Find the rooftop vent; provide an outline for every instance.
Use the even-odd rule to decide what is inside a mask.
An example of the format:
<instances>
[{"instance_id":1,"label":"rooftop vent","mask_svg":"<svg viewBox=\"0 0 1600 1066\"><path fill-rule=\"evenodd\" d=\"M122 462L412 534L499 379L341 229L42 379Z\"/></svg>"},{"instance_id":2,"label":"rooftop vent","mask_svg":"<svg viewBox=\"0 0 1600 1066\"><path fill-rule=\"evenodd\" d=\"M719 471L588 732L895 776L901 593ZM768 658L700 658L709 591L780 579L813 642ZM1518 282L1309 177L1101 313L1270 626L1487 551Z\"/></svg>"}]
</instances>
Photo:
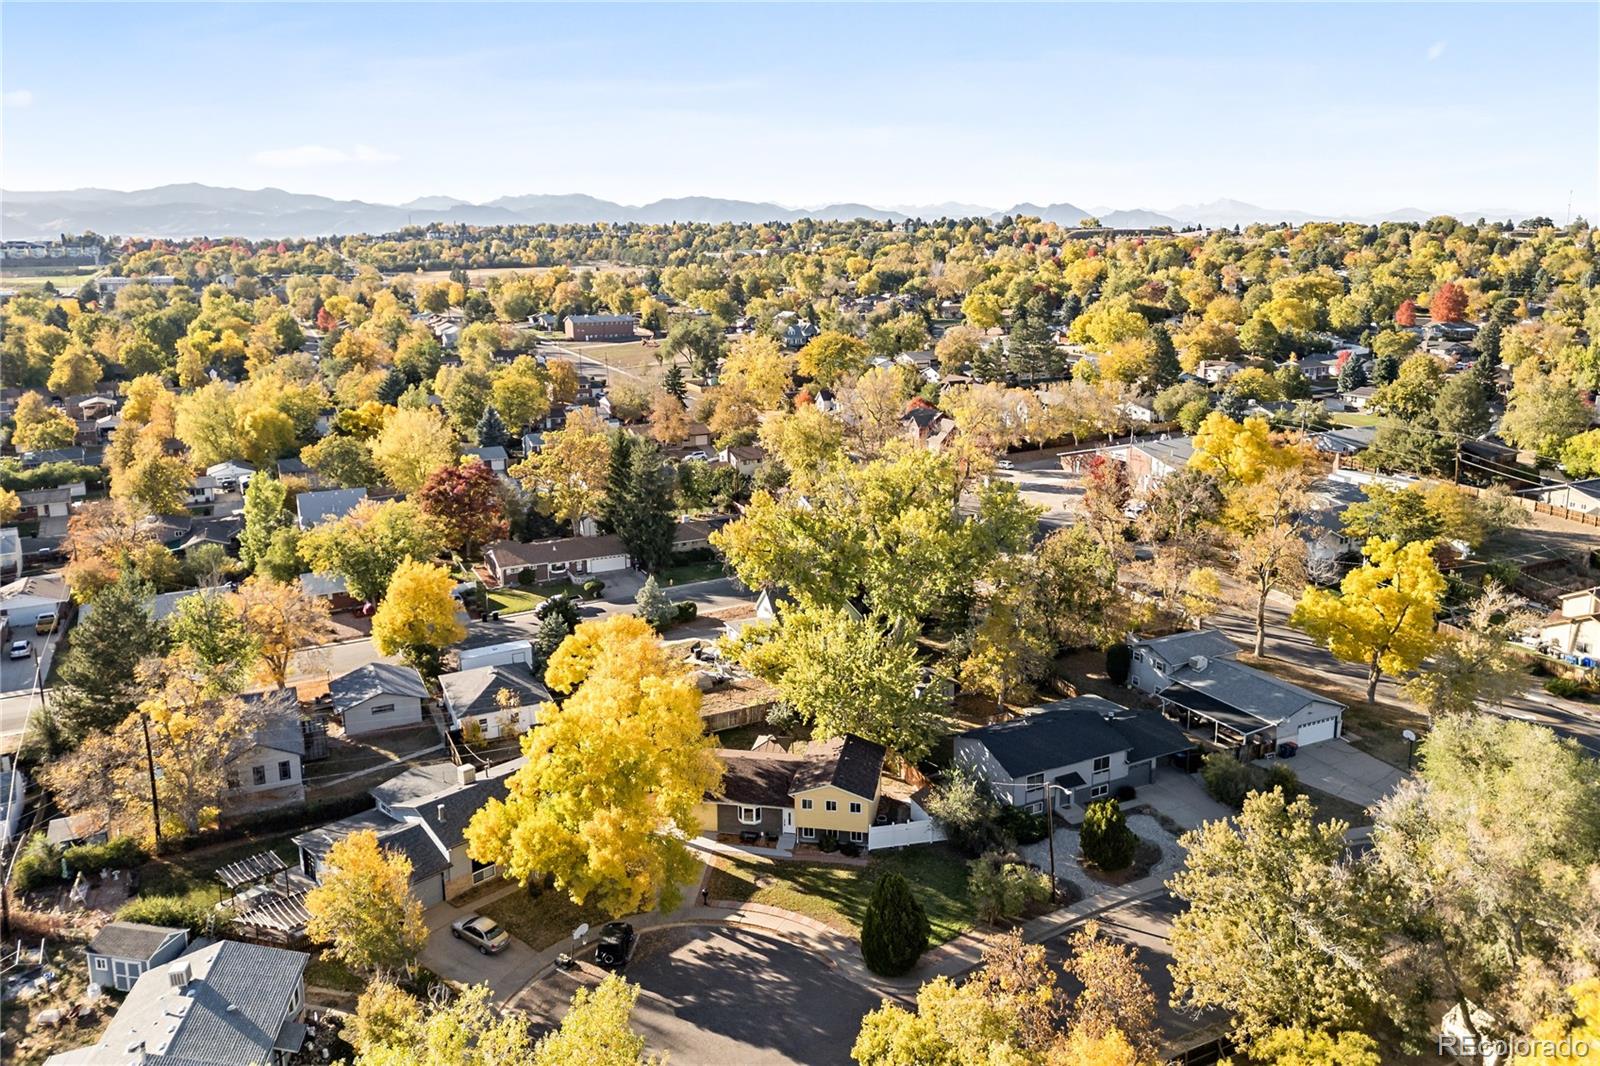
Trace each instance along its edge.
<instances>
[{"instance_id":1,"label":"rooftop vent","mask_svg":"<svg viewBox=\"0 0 1600 1066\"><path fill-rule=\"evenodd\" d=\"M442 802L436 805L436 820L442 824L445 820L445 806Z\"/></svg>"},{"instance_id":2,"label":"rooftop vent","mask_svg":"<svg viewBox=\"0 0 1600 1066\"><path fill-rule=\"evenodd\" d=\"M193 975L190 963L185 960L179 960L171 964L168 968L169 986L175 989L184 989L192 979Z\"/></svg>"},{"instance_id":3,"label":"rooftop vent","mask_svg":"<svg viewBox=\"0 0 1600 1066\"><path fill-rule=\"evenodd\" d=\"M470 764L461 764L456 767L456 773L458 785L465 786L473 784L476 776L476 768Z\"/></svg>"},{"instance_id":4,"label":"rooftop vent","mask_svg":"<svg viewBox=\"0 0 1600 1066\"><path fill-rule=\"evenodd\" d=\"M1197 655L1191 657L1188 662L1189 666L1196 672L1204 672L1207 668L1209 664L1208 658L1203 655Z\"/></svg>"}]
</instances>

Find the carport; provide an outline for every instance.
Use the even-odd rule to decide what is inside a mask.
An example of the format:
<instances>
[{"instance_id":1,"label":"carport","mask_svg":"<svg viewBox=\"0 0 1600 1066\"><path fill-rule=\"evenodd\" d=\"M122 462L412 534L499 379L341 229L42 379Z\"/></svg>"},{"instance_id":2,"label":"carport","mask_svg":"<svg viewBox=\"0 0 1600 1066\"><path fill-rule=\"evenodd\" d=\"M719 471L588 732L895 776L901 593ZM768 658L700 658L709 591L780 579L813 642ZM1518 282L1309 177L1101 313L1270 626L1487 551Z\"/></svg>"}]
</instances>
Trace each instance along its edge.
<instances>
[{"instance_id":1,"label":"carport","mask_svg":"<svg viewBox=\"0 0 1600 1066\"><path fill-rule=\"evenodd\" d=\"M1203 694L1174 684L1158 695L1164 713L1179 722L1186 730L1203 733L1209 729L1211 742L1219 748L1232 750L1247 761L1274 751L1276 744L1276 724L1267 722Z\"/></svg>"}]
</instances>

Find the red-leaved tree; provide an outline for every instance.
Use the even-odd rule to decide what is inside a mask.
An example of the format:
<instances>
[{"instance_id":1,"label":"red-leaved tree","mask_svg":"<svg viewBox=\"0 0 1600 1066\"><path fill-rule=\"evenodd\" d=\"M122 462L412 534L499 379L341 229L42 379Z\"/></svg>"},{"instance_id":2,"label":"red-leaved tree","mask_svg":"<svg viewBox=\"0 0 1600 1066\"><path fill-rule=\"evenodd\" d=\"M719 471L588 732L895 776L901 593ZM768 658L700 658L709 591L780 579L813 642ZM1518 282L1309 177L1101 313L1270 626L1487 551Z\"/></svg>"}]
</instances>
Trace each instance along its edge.
<instances>
[{"instance_id":1,"label":"red-leaved tree","mask_svg":"<svg viewBox=\"0 0 1600 1066\"><path fill-rule=\"evenodd\" d=\"M1416 305L1413 300L1407 299L1400 304L1395 313L1395 322L1402 326L1414 326L1416 319Z\"/></svg>"},{"instance_id":2,"label":"red-leaved tree","mask_svg":"<svg viewBox=\"0 0 1600 1066\"><path fill-rule=\"evenodd\" d=\"M1467 303L1467 295L1461 287L1451 282L1444 282L1435 293L1430 304L1430 316L1433 322L1458 322L1464 320Z\"/></svg>"},{"instance_id":3,"label":"red-leaved tree","mask_svg":"<svg viewBox=\"0 0 1600 1066\"><path fill-rule=\"evenodd\" d=\"M336 321L331 314L327 311L326 306L318 309L315 321L318 329L325 333L334 329L336 325Z\"/></svg>"},{"instance_id":4,"label":"red-leaved tree","mask_svg":"<svg viewBox=\"0 0 1600 1066\"><path fill-rule=\"evenodd\" d=\"M415 498L422 511L437 522L449 544L470 557L477 547L506 535L508 529L498 476L481 460L461 465L441 467L429 476Z\"/></svg>"}]
</instances>

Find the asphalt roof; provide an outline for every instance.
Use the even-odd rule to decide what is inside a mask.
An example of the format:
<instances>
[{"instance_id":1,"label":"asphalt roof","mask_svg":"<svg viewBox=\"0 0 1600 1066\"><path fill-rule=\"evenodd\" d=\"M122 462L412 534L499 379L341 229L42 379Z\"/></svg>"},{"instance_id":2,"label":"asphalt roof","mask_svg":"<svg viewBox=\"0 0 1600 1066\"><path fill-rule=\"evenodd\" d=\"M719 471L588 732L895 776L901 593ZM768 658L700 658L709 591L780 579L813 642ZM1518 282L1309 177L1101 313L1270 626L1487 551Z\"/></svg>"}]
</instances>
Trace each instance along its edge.
<instances>
[{"instance_id":1,"label":"asphalt roof","mask_svg":"<svg viewBox=\"0 0 1600 1066\"><path fill-rule=\"evenodd\" d=\"M446 703L457 717L494 713L501 709L496 695L503 690L511 690L519 697L521 707L550 701L550 692L524 663L510 663L485 666L441 675L438 679Z\"/></svg>"},{"instance_id":2,"label":"asphalt roof","mask_svg":"<svg viewBox=\"0 0 1600 1066\"><path fill-rule=\"evenodd\" d=\"M1185 663L1172 673L1172 685L1161 694L1166 696L1173 686L1181 686L1265 722L1281 723L1308 705L1315 703L1338 706L1334 701L1250 667L1226 660L1208 661L1204 670L1197 670Z\"/></svg>"},{"instance_id":3,"label":"asphalt roof","mask_svg":"<svg viewBox=\"0 0 1600 1066\"><path fill-rule=\"evenodd\" d=\"M721 790L710 797L729 803L782 808L790 806L789 794L796 772L805 764L802 757L770 752L718 751L724 765L724 774Z\"/></svg>"},{"instance_id":4,"label":"asphalt roof","mask_svg":"<svg viewBox=\"0 0 1600 1066\"><path fill-rule=\"evenodd\" d=\"M852 794L870 798L877 793L886 750L883 745L849 734L842 738L835 738L820 746L809 744L802 768L796 774L790 793L797 793L830 785Z\"/></svg>"},{"instance_id":5,"label":"asphalt roof","mask_svg":"<svg viewBox=\"0 0 1600 1066\"><path fill-rule=\"evenodd\" d=\"M1135 712L1094 695L1056 701L1021 716L960 734L957 739L980 742L1014 779L1055 768L1074 765L1117 752L1126 752L1130 763L1186 750L1192 746L1177 728L1157 715Z\"/></svg>"},{"instance_id":6,"label":"asphalt roof","mask_svg":"<svg viewBox=\"0 0 1600 1066\"><path fill-rule=\"evenodd\" d=\"M115 921L104 926L88 944L87 951L115 958L148 960L162 945L175 936L186 936L186 930L132 922Z\"/></svg>"},{"instance_id":7,"label":"asphalt roof","mask_svg":"<svg viewBox=\"0 0 1600 1066\"><path fill-rule=\"evenodd\" d=\"M501 567L537 564L568 563L606 557L627 555L627 549L616 535L608 534L602 536L553 538L534 542L522 542L506 540L495 542L485 549L485 555L493 564Z\"/></svg>"},{"instance_id":8,"label":"asphalt roof","mask_svg":"<svg viewBox=\"0 0 1600 1066\"><path fill-rule=\"evenodd\" d=\"M426 697L427 693L419 673L411 667L378 662L364 665L331 681L329 687L335 709L342 713L374 697L383 695L412 696L421 699Z\"/></svg>"},{"instance_id":9,"label":"asphalt roof","mask_svg":"<svg viewBox=\"0 0 1600 1066\"><path fill-rule=\"evenodd\" d=\"M98 1043L51 1057L52 1066L66 1066L136 1062L151 1066L237 1066L274 1060L274 1050L285 1031L290 1000L297 989L309 956L304 953L237 941L226 940L187 954L168 964L146 971L134 985ZM173 966L189 966L193 978L182 988L174 988L169 977ZM138 1044L141 1055L128 1050Z\"/></svg>"},{"instance_id":10,"label":"asphalt roof","mask_svg":"<svg viewBox=\"0 0 1600 1066\"><path fill-rule=\"evenodd\" d=\"M304 528L309 528L323 521L337 519L347 514L368 496L367 488L342 488L301 493L296 498L296 512L300 525Z\"/></svg>"},{"instance_id":11,"label":"asphalt roof","mask_svg":"<svg viewBox=\"0 0 1600 1066\"><path fill-rule=\"evenodd\" d=\"M437 874L449 868L449 856L423 827L413 822L395 819L377 810L370 810L308 831L292 838L297 846L320 858L327 855L334 844L357 832L370 831L375 834L381 847L406 857L412 864L411 880L415 882Z\"/></svg>"},{"instance_id":12,"label":"asphalt roof","mask_svg":"<svg viewBox=\"0 0 1600 1066\"><path fill-rule=\"evenodd\" d=\"M1183 436L1160 440L1148 440L1135 443L1130 447L1179 470L1186 467L1194 452L1193 437Z\"/></svg>"},{"instance_id":13,"label":"asphalt roof","mask_svg":"<svg viewBox=\"0 0 1600 1066\"><path fill-rule=\"evenodd\" d=\"M1226 658L1237 654L1238 648L1225 634L1212 628L1194 631L1186 631L1152 639L1131 641L1131 646L1136 649L1144 649L1154 653L1167 663L1184 662L1199 654L1211 658Z\"/></svg>"}]
</instances>

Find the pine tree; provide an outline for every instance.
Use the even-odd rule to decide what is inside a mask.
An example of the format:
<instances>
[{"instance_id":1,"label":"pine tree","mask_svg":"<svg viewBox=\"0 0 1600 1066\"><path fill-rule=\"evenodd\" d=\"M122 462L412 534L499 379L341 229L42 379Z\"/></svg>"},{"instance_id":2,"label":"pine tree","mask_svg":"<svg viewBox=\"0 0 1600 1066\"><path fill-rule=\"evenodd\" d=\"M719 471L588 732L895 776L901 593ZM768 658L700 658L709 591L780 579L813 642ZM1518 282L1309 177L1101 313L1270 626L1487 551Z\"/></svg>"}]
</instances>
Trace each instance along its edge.
<instances>
[{"instance_id":1,"label":"pine tree","mask_svg":"<svg viewBox=\"0 0 1600 1066\"><path fill-rule=\"evenodd\" d=\"M1112 872L1123 870L1132 862L1137 844L1137 839L1127 825L1119 803L1111 798L1091 804L1087 809L1080 833L1080 844L1084 860L1105 871Z\"/></svg>"},{"instance_id":2,"label":"pine tree","mask_svg":"<svg viewBox=\"0 0 1600 1066\"><path fill-rule=\"evenodd\" d=\"M1151 337L1156 349L1156 358L1154 368L1154 383L1159 388L1164 388L1175 383L1182 372L1175 346L1166 327L1157 324L1151 331Z\"/></svg>"},{"instance_id":3,"label":"pine tree","mask_svg":"<svg viewBox=\"0 0 1600 1066\"><path fill-rule=\"evenodd\" d=\"M537 661L541 663L547 662L550 657L572 630L566 618L560 611L553 610L546 613L540 623L532 642Z\"/></svg>"},{"instance_id":4,"label":"pine tree","mask_svg":"<svg viewBox=\"0 0 1600 1066\"><path fill-rule=\"evenodd\" d=\"M142 657L163 655L168 641L166 623L153 619L146 604L155 592L129 568L96 595L91 613L73 629L71 641L58 666L59 685L53 690L51 704L57 722L65 736L77 740L91 731L114 728L136 708L141 694L134 670Z\"/></svg>"},{"instance_id":5,"label":"pine tree","mask_svg":"<svg viewBox=\"0 0 1600 1066\"><path fill-rule=\"evenodd\" d=\"M483 413L476 424L476 433L479 445L485 448L505 445L508 439L508 433L504 423L494 406L490 404L485 406Z\"/></svg>"},{"instance_id":6,"label":"pine tree","mask_svg":"<svg viewBox=\"0 0 1600 1066\"><path fill-rule=\"evenodd\" d=\"M1479 332L1476 339L1476 347L1479 354L1478 365L1486 365L1491 370L1499 365L1503 327L1497 318L1492 318Z\"/></svg>"},{"instance_id":7,"label":"pine tree","mask_svg":"<svg viewBox=\"0 0 1600 1066\"><path fill-rule=\"evenodd\" d=\"M875 885L862 921L861 944L864 959L869 969L878 974L893 977L908 973L927 947L930 931L927 917L906 879L900 873L890 872L881 876Z\"/></svg>"},{"instance_id":8,"label":"pine tree","mask_svg":"<svg viewBox=\"0 0 1600 1066\"><path fill-rule=\"evenodd\" d=\"M407 387L407 381L404 375L397 369L391 368L377 389L377 398L382 404L395 405Z\"/></svg>"},{"instance_id":9,"label":"pine tree","mask_svg":"<svg viewBox=\"0 0 1600 1066\"><path fill-rule=\"evenodd\" d=\"M999 341L985 346L980 346L972 361L971 370L973 377L983 382L992 382L1004 378L1005 369L1001 357L1003 353Z\"/></svg>"},{"instance_id":10,"label":"pine tree","mask_svg":"<svg viewBox=\"0 0 1600 1066\"><path fill-rule=\"evenodd\" d=\"M1367 379L1364 363L1360 357L1352 354L1346 358L1345 362L1339 373L1338 387L1341 392L1348 392L1366 385Z\"/></svg>"},{"instance_id":11,"label":"pine tree","mask_svg":"<svg viewBox=\"0 0 1600 1066\"><path fill-rule=\"evenodd\" d=\"M684 404L687 394L682 367L675 363L667 369L663 379L663 388L680 402Z\"/></svg>"},{"instance_id":12,"label":"pine tree","mask_svg":"<svg viewBox=\"0 0 1600 1066\"><path fill-rule=\"evenodd\" d=\"M676 613L676 607L659 586L654 575L650 575L636 596L636 614L647 622L658 632L663 630L674 620Z\"/></svg>"}]
</instances>

